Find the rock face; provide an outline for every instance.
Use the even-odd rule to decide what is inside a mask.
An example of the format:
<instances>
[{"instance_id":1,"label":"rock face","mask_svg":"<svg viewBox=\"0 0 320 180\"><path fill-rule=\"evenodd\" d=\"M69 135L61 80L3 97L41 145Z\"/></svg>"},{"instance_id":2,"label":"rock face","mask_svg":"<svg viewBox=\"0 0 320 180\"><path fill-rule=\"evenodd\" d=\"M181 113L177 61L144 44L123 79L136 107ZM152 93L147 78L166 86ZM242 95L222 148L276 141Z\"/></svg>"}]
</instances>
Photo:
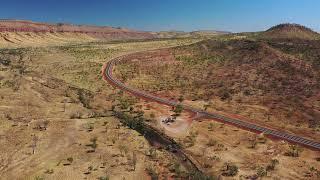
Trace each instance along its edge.
<instances>
[{"instance_id":1,"label":"rock face","mask_svg":"<svg viewBox=\"0 0 320 180\"><path fill-rule=\"evenodd\" d=\"M0 20L0 32L34 32L38 33L43 32L48 32L52 33L56 32L61 33L81 33L86 34L92 37L100 39L151 39L155 36L148 32L137 31L120 28L116 28L104 26L77 25L60 23L56 24L40 23L30 21L18 20Z\"/></svg>"}]
</instances>

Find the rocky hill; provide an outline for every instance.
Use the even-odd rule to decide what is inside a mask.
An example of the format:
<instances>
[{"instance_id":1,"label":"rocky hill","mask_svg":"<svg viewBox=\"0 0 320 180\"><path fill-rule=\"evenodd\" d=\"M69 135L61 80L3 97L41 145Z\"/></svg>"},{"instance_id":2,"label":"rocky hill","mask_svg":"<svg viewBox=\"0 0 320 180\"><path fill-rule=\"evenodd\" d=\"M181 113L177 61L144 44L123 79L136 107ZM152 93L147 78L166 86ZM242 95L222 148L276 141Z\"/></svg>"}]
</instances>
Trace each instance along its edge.
<instances>
[{"instance_id":1,"label":"rocky hill","mask_svg":"<svg viewBox=\"0 0 320 180\"><path fill-rule=\"evenodd\" d=\"M118 28L103 26L77 25L60 23L56 24L42 23L20 20L0 20L0 47L10 47L31 46L52 45L75 42L88 42L100 40L116 40L139 39L151 39L156 37L149 32L137 31L122 28Z\"/></svg>"},{"instance_id":2,"label":"rocky hill","mask_svg":"<svg viewBox=\"0 0 320 180\"><path fill-rule=\"evenodd\" d=\"M290 24L286 23L288 24L280 24L273 27L262 33L262 36L266 38L286 38L305 39L310 39L308 40L318 39L320 38L320 34L304 26L297 24Z\"/></svg>"},{"instance_id":3,"label":"rocky hill","mask_svg":"<svg viewBox=\"0 0 320 180\"><path fill-rule=\"evenodd\" d=\"M59 23L56 24L40 23L30 21L16 20L0 20L0 32L46 32L55 33L53 32L64 33L68 32L71 33L83 33L96 38L117 39L125 38L146 39L155 37L151 33L139 31L130 30L122 28L118 28L103 26L78 25Z\"/></svg>"},{"instance_id":4,"label":"rocky hill","mask_svg":"<svg viewBox=\"0 0 320 180\"><path fill-rule=\"evenodd\" d=\"M182 31L166 31L154 32L153 34L158 38L177 38L194 37L198 38L205 37L212 37L217 35L228 34L231 32L223 31L205 30L199 30L197 31L188 32Z\"/></svg>"},{"instance_id":5,"label":"rocky hill","mask_svg":"<svg viewBox=\"0 0 320 180\"><path fill-rule=\"evenodd\" d=\"M273 127L283 128L288 125L292 126L285 129L306 135L314 129L320 128L320 108L319 104L320 80L320 71L319 56L320 42L316 40L294 39L234 39L230 38L225 40L206 40L189 46L179 47L165 51L132 57L118 68L118 77L133 87L161 95L170 96L166 98L177 98L181 96L190 104L197 105L204 101L214 109L241 115L265 124L266 123ZM302 126L307 128L294 129Z\"/></svg>"}]
</instances>

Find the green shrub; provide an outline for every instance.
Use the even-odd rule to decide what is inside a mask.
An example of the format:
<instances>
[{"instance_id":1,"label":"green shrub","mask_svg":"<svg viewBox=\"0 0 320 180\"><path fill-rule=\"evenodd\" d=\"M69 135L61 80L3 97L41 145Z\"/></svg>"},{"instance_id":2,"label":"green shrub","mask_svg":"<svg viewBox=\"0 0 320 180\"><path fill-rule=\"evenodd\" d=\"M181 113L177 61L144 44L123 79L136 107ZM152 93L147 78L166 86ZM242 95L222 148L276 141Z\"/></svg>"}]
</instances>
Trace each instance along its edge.
<instances>
[{"instance_id":1,"label":"green shrub","mask_svg":"<svg viewBox=\"0 0 320 180\"><path fill-rule=\"evenodd\" d=\"M207 145L211 147L211 146L215 146L217 143L217 141L211 138L210 138L207 144Z\"/></svg>"},{"instance_id":2,"label":"green shrub","mask_svg":"<svg viewBox=\"0 0 320 180\"><path fill-rule=\"evenodd\" d=\"M224 169L222 171L222 175L225 176L233 176L237 175L238 171L239 171L237 166L233 164L229 163L227 163L224 165Z\"/></svg>"},{"instance_id":3,"label":"green shrub","mask_svg":"<svg viewBox=\"0 0 320 180\"><path fill-rule=\"evenodd\" d=\"M208 125L208 129L209 131L213 131L214 125L215 124L211 123Z\"/></svg>"},{"instance_id":4,"label":"green shrub","mask_svg":"<svg viewBox=\"0 0 320 180\"><path fill-rule=\"evenodd\" d=\"M73 162L73 158L72 157L68 157L67 160L68 161L71 163Z\"/></svg>"},{"instance_id":5,"label":"green shrub","mask_svg":"<svg viewBox=\"0 0 320 180\"><path fill-rule=\"evenodd\" d=\"M267 165L266 169L267 173L268 171L272 171L275 170L276 165L280 164L278 163L280 162L276 159L272 159L270 163Z\"/></svg>"},{"instance_id":6,"label":"green shrub","mask_svg":"<svg viewBox=\"0 0 320 180\"><path fill-rule=\"evenodd\" d=\"M154 170L155 169L151 167L147 167L146 170L149 175L150 175L152 180L158 180L159 178L159 174Z\"/></svg>"},{"instance_id":7,"label":"green shrub","mask_svg":"<svg viewBox=\"0 0 320 180\"><path fill-rule=\"evenodd\" d=\"M174 112L178 115L176 116L179 116L183 110L183 106L181 104L177 104L179 105L176 105L173 111Z\"/></svg>"},{"instance_id":8,"label":"green shrub","mask_svg":"<svg viewBox=\"0 0 320 180\"><path fill-rule=\"evenodd\" d=\"M297 145L289 145L289 149L288 150L285 154L287 156L295 157L299 157L301 152L303 151L302 147L301 147Z\"/></svg>"},{"instance_id":9,"label":"green shrub","mask_svg":"<svg viewBox=\"0 0 320 180\"><path fill-rule=\"evenodd\" d=\"M43 173L49 174L53 174L54 172L54 170L52 169L48 169Z\"/></svg>"},{"instance_id":10,"label":"green shrub","mask_svg":"<svg viewBox=\"0 0 320 180\"><path fill-rule=\"evenodd\" d=\"M102 176L97 179L101 180L109 180L109 177L105 176Z\"/></svg>"},{"instance_id":11,"label":"green shrub","mask_svg":"<svg viewBox=\"0 0 320 180\"><path fill-rule=\"evenodd\" d=\"M259 177L263 177L267 175L267 172L265 168L263 167L258 167L257 170L257 176Z\"/></svg>"}]
</instances>

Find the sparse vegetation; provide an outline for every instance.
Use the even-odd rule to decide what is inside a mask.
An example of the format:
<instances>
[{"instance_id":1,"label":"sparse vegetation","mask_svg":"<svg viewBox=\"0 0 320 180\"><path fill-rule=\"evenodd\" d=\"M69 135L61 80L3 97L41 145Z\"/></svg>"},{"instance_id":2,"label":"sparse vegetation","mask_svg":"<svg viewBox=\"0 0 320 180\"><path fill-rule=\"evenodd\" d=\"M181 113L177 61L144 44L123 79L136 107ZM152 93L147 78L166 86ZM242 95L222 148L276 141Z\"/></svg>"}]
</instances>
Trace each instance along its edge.
<instances>
[{"instance_id":1,"label":"sparse vegetation","mask_svg":"<svg viewBox=\"0 0 320 180\"><path fill-rule=\"evenodd\" d=\"M213 131L214 125L213 123L210 123L208 127L208 131Z\"/></svg>"},{"instance_id":2,"label":"sparse vegetation","mask_svg":"<svg viewBox=\"0 0 320 180\"><path fill-rule=\"evenodd\" d=\"M217 144L217 141L211 138L210 138L207 144L209 147L214 146Z\"/></svg>"},{"instance_id":3,"label":"sparse vegetation","mask_svg":"<svg viewBox=\"0 0 320 180\"><path fill-rule=\"evenodd\" d=\"M109 180L109 177L107 176L102 176L97 179L101 180Z\"/></svg>"},{"instance_id":4,"label":"sparse vegetation","mask_svg":"<svg viewBox=\"0 0 320 180\"><path fill-rule=\"evenodd\" d=\"M159 106L159 111L148 104L113 88L102 81L100 75L101 65L110 58L136 51L184 44L199 41L195 39L117 42L102 42L54 47L17 49L13 50L0 50L0 71L1 109L4 119L0 124L2 150L6 155L0 157L3 161L3 178L11 180L10 174L25 176L34 173L34 169L40 170L44 177L56 178L71 168L81 177L85 174L87 178L108 179L120 174L124 176L140 173L141 167L154 179L164 178L171 167L173 178L190 179L215 179L205 175L217 173L228 155L238 164L227 163L221 171L221 175L236 178L265 176L285 178L292 178L292 174L309 178L318 178L320 173L317 162L319 158L311 150L304 153L291 146L286 153L281 142L267 141L264 136L256 136L252 142L252 149L244 148L249 144L241 142L251 136L238 129L232 129L227 125L202 122L192 123L189 135L182 137L178 144L160 130L152 129L158 125L155 119L170 110ZM306 124L313 130L309 137L316 136L319 124L316 112L318 105L315 94L318 90L318 41L297 40L261 39L255 37L254 41L229 35L215 38L187 46L160 51L160 64L152 53L142 53L117 64L115 70L116 76L130 85L152 92L181 103L173 111L173 116L180 116L183 121L186 117L181 104L191 104L206 111L219 111L244 114L254 120L267 119L269 124L287 128L292 125L296 128L292 132L300 132L309 133ZM152 136L163 138L169 144L159 148L153 147L145 141ZM195 160L204 172L187 172L185 165L188 158ZM173 157L181 147L188 152L187 159L179 161ZM281 166L277 166L279 161L275 159L261 163L261 157L276 158L281 159ZM291 166L287 173L277 173L285 169L288 162ZM150 58L146 63L142 63L144 56ZM33 128L39 124L43 132ZM240 159L249 155L247 163ZM283 154L297 158L282 158ZM248 168L253 175L247 176ZM263 144L260 148L255 148L257 144ZM138 59L134 63L129 59ZM159 133L150 135L150 131ZM50 161L45 161L46 157L50 157ZM267 113L263 119L260 115ZM300 161L305 164L302 169ZM243 166L249 163L250 168ZM34 133L36 138L29 136ZM11 157L6 157L9 151ZM11 168L5 168L10 163ZM22 150L16 151L17 146ZM285 122L290 118L290 123ZM56 166L52 167L52 161Z\"/></svg>"},{"instance_id":5,"label":"sparse vegetation","mask_svg":"<svg viewBox=\"0 0 320 180\"><path fill-rule=\"evenodd\" d=\"M71 114L70 115L70 119L80 119L81 117L81 113L77 111L78 112L75 112Z\"/></svg>"},{"instance_id":6,"label":"sparse vegetation","mask_svg":"<svg viewBox=\"0 0 320 180\"><path fill-rule=\"evenodd\" d=\"M277 124L273 121L282 121L282 118L290 116L290 124L294 125L299 123L308 124L313 128L319 124L315 117L315 109L312 110L304 105L304 97L315 97L318 90L319 85L317 77L319 76L319 67L312 65L317 62L319 43L311 42L313 49L308 48L306 40L266 39L254 37L257 40L245 39L231 39L225 40L213 39L204 41L188 46L173 48L169 50L162 50L152 53L137 53L135 57L139 57L139 61L131 61L130 56L124 57L122 62L119 63L115 69L115 75L125 82L138 89L154 92L162 92L169 95L174 92L171 98L186 102L192 100L196 107L199 100L203 100L206 102L214 101L218 104L210 107L219 111L222 105L223 110L232 113L241 113L245 111L255 114L255 110L249 107L258 106L269 110L267 119L269 124ZM299 54L309 54L307 60L299 58ZM287 56L288 52L300 60L293 62L293 57ZM205 110L209 109L209 104L205 103L201 108ZM164 63L156 63L163 57L167 59ZM238 105L243 111L235 110ZM170 53L174 53L174 58L170 57ZM312 100L311 104L317 104ZM304 78L309 79L304 82ZM306 120L311 117L312 120ZM161 54L161 58L157 58ZM241 103L237 103L240 99ZM304 117L301 122L301 117Z\"/></svg>"},{"instance_id":7,"label":"sparse vegetation","mask_svg":"<svg viewBox=\"0 0 320 180\"><path fill-rule=\"evenodd\" d=\"M227 163L224 165L224 169L222 171L222 175L225 176L233 176L237 175L238 171L238 167L235 165L231 163Z\"/></svg>"},{"instance_id":8,"label":"sparse vegetation","mask_svg":"<svg viewBox=\"0 0 320 180\"><path fill-rule=\"evenodd\" d=\"M262 178L263 177L267 175L267 172L265 168L263 167L258 167L257 170L257 176Z\"/></svg>"},{"instance_id":9,"label":"sparse vegetation","mask_svg":"<svg viewBox=\"0 0 320 180\"><path fill-rule=\"evenodd\" d=\"M195 144L198 133L196 132L191 131L189 135L186 137L184 141L185 141L185 146L190 147L194 146L194 144Z\"/></svg>"},{"instance_id":10,"label":"sparse vegetation","mask_svg":"<svg viewBox=\"0 0 320 180\"><path fill-rule=\"evenodd\" d=\"M97 147L98 147L97 140L99 138L96 137L94 137L90 139L91 144L88 145L93 149L89 151L87 152L95 152Z\"/></svg>"},{"instance_id":11,"label":"sparse vegetation","mask_svg":"<svg viewBox=\"0 0 320 180\"><path fill-rule=\"evenodd\" d=\"M267 172L272 171L274 171L276 167L279 163L280 162L276 159L272 159L270 163L267 165L266 170Z\"/></svg>"},{"instance_id":12,"label":"sparse vegetation","mask_svg":"<svg viewBox=\"0 0 320 180\"><path fill-rule=\"evenodd\" d=\"M180 116L180 115L183 110L183 106L181 104L177 104L179 105L175 106L173 111L175 114L174 115L175 117Z\"/></svg>"},{"instance_id":13,"label":"sparse vegetation","mask_svg":"<svg viewBox=\"0 0 320 180\"><path fill-rule=\"evenodd\" d=\"M299 157L301 152L303 151L303 148L297 145L289 145L289 148L285 154L287 156L295 157Z\"/></svg>"},{"instance_id":14,"label":"sparse vegetation","mask_svg":"<svg viewBox=\"0 0 320 180\"><path fill-rule=\"evenodd\" d=\"M121 156L123 156L128 153L128 149L126 145L121 144L120 146L119 144L119 151L120 149Z\"/></svg>"},{"instance_id":15,"label":"sparse vegetation","mask_svg":"<svg viewBox=\"0 0 320 180\"><path fill-rule=\"evenodd\" d=\"M36 180L44 180L45 178L41 176L37 176L33 179Z\"/></svg>"},{"instance_id":16,"label":"sparse vegetation","mask_svg":"<svg viewBox=\"0 0 320 180\"><path fill-rule=\"evenodd\" d=\"M73 162L73 158L72 157L68 157L67 160L68 161L71 163Z\"/></svg>"},{"instance_id":17,"label":"sparse vegetation","mask_svg":"<svg viewBox=\"0 0 320 180\"><path fill-rule=\"evenodd\" d=\"M136 170L137 158L136 154L134 151L132 155L132 160L133 170L135 171Z\"/></svg>"},{"instance_id":18,"label":"sparse vegetation","mask_svg":"<svg viewBox=\"0 0 320 180\"><path fill-rule=\"evenodd\" d=\"M149 166L149 167L146 168L147 173L149 174L152 180L158 180L159 176L158 173L153 169L155 168L153 168Z\"/></svg>"},{"instance_id":19,"label":"sparse vegetation","mask_svg":"<svg viewBox=\"0 0 320 180\"><path fill-rule=\"evenodd\" d=\"M54 170L52 169L48 169L44 172L47 174L53 174L54 172Z\"/></svg>"}]
</instances>

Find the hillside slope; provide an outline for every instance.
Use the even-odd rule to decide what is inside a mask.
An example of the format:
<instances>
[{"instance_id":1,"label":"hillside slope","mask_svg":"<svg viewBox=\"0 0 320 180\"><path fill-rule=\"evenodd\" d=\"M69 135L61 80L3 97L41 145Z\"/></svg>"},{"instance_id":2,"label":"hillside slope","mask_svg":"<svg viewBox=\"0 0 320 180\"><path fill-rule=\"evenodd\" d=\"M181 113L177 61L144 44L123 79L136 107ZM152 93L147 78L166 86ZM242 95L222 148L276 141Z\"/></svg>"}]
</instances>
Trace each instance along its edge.
<instances>
[{"instance_id":1,"label":"hillside slope","mask_svg":"<svg viewBox=\"0 0 320 180\"><path fill-rule=\"evenodd\" d=\"M319 133L314 134L313 129L320 129L320 72L319 59L320 41L314 41L295 39L294 43L284 40L275 40L271 39L259 40L238 39L222 41L218 40L207 40L193 45L155 52L143 53L130 57L116 68L118 77L132 86L164 96L177 99L182 95L187 103L197 106L208 105L210 110L227 112L244 116L257 122L284 129L319 139Z\"/></svg>"},{"instance_id":2,"label":"hillside slope","mask_svg":"<svg viewBox=\"0 0 320 180\"><path fill-rule=\"evenodd\" d=\"M68 24L64 24L60 23L56 24L38 23L30 21L14 20L0 20L0 47L11 47L28 46L51 45L59 44L63 43L80 42L87 42L101 40L111 40L144 39L150 39L154 38L154 35L148 32L135 31L122 28L117 28L102 26L76 25Z\"/></svg>"},{"instance_id":3,"label":"hillside slope","mask_svg":"<svg viewBox=\"0 0 320 180\"><path fill-rule=\"evenodd\" d=\"M200 30L198 31L187 32L181 31L165 31L155 32L151 33L154 35L158 38L179 38L192 37L196 38L207 37L211 37L219 35L228 34L231 32L221 31L217 31L211 30L213 31L207 30Z\"/></svg>"},{"instance_id":4,"label":"hillside slope","mask_svg":"<svg viewBox=\"0 0 320 180\"><path fill-rule=\"evenodd\" d=\"M304 26L297 24L280 24L273 27L262 33L262 37L267 38L277 38L298 39L306 39L311 40L318 39L320 38L320 34Z\"/></svg>"}]
</instances>

